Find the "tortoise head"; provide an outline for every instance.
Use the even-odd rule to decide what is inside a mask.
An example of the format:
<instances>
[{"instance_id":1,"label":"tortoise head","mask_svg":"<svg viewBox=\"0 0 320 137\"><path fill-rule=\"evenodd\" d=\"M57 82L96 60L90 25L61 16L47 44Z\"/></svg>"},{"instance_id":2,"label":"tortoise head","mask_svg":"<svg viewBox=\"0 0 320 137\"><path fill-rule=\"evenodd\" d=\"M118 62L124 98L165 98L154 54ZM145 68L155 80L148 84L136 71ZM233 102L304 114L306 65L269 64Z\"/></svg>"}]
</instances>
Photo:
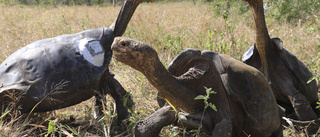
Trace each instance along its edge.
<instances>
[{"instance_id":1,"label":"tortoise head","mask_svg":"<svg viewBox=\"0 0 320 137\"><path fill-rule=\"evenodd\" d=\"M110 27L112 29L113 29L115 37L116 36L121 36L125 31L128 24L136 9L139 4L145 2L145 1L150 2L154 2L157 0L126 0L122 6L122 7L118 16L116 20Z\"/></svg>"},{"instance_id":2,"label":"tortoise head","mask_svg":"<svg viewBox=\"0 0 320 137\"><path fill-rule=\"evenodd\" d=\"M130 66L135 69L142 72L151 68L155 62L157 63L158 59L159 61L157 53L152 47L145 43L139 41L124 37L116 37L111 47L112 50L114 55L113 57L117 60L125 64Z\"/></svg>"}]
</instances>

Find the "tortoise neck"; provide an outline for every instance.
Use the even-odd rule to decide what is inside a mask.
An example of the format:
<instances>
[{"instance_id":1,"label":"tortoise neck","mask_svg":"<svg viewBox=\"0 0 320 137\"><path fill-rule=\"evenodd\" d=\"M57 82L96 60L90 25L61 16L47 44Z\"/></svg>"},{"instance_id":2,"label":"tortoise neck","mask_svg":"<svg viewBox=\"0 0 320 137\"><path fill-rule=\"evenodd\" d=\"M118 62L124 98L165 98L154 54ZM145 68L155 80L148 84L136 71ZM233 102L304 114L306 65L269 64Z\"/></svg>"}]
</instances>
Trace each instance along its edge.
<instances>
[{"instance_id":1,"label":"tortoise neck","mask_svg":"<svg viewBox=\"0 0 320 137\"><path fill-rule=\"evenodd\" d=\"M262 72L266 77L268 80L268 58L270 58L271 48L272 48L270 45L270 36L269 36L265 20L263 4L263 2L262 0L255 3L249 3L253 13L254 23L255 21L256 37L256 47L258 51L261 58L262 64Z\"/></svg>"},{"instance_id":2,"label":"tortoise neck","mask_svg":"<svg viewBox=\"0 0 320 137\"><path fill-rule=\"evenodd\" d=\"M122 36L124 33L127 27L129 22L133 15L137 7L141 2L142 1L134 0L125 0L123 5L122 5L121 9L117 18L110 26L110 27L114 32L115 37Z\"/></svg>"},{"instance_id":3,"label":"tortoise neck","mask_svg":"<svg viewBox=\"0 0 320 137\"><path fill-rule=\"evenodd\" d=\"M199 111L203 108L201 105L203 106L203 102L199 101L195 101L194 99L197 95L197 93L196 92L191 90L186 87L175 77L170 73L168 71L163 65L157 57L156 60L154 60L152 65L148 65L142 73L146 76L150 83L158 90L159 94L172 104L172 105L185 111L189 113L195 113Z\"/></svg>"}]
</instances>

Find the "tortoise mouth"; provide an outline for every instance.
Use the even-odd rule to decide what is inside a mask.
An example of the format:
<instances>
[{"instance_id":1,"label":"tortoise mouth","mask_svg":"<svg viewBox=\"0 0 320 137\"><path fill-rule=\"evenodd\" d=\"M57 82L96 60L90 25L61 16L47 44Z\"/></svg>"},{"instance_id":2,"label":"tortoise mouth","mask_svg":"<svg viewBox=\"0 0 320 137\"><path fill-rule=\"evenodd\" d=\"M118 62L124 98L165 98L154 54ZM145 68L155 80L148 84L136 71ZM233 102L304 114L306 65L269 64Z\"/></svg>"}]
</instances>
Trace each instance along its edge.
<instances>
[{"instance_id":1,"label":"tortoise mouth","mask_svg":"<svg viewBox=\"0 0 320 137\"><path fill-rule=\"evenodd\" d=\"M121 57L123 53L117 51L113 51L113 57L116 59L120 57L120 55Z\"/></svg>"},{"instance_id":2,"label":"tortoise mouth","mask_svg":"<svg viewBox=\"0 0 320 137\"><path fill-rule=\"evenodd\" d=\"M113 57L117 60L123 62L126 57L127 59L128 54L127 52L127 48L125 48L121 47L121 41L118 40L118 38L115 38L113 45L112 43L111 49L113 53Z\"/></svg>"},{"instance_id":3,"label":"tortoise mouth","mask_svg":"<svg viewBox=\"0 0 320 137\"><path fill-rule=\"evenodd\" d=\"M113 50L113 58L121 62L123 62L125 60L125 56L127 56L127 53L119 51Z\"/></svg>"}]
</instances>

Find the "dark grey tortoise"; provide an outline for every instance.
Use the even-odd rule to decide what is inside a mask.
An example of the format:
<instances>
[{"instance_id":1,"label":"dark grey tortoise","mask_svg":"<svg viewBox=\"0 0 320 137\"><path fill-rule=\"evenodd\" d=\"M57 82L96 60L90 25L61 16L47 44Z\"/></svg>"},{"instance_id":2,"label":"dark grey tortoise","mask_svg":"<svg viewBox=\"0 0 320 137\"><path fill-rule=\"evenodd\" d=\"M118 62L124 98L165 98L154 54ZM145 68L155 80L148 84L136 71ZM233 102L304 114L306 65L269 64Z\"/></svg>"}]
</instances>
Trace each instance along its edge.
<instances>
[{"instance_id":1,"label":"dark grey tortoise","mask_svg":"<svg viewBox=\"0 0 320 137\"><path fill-rule=\"evenodd\" d=\"M195 49L188 49L180 53L170 64L167 70L159 59L156 51L148 44L131 39L122 37L116 37L112 45L113 54L115 59L143 73L154 87L158 90L158 94L169 102L174 106L181 111L180 116L181 121L178 121L177 114L170 106L166 105L161 108L145 119L137 123L135 127L135 136L139 137L142 136L146 137L157 136L164 126L175 123L179 124L182 122L184 127L191 129L195 129L199 127L202 114L204 110L204 104L203 100L194 100L199 95L206 95L206 88L210 88L217 93L211 95L208 101L216 106L217 112L209 107L205 112L202 125L204 130L210 135L219 137L244 136L257 136L261 137L274 136L282 136L282 129L278 107L274 96L270 86L261 72L254 68L230 57L230 56L218 54L212 51L202 51Z\"/></svg>"},{"instance_id":2,"label":"dark grey tortoise","mask_svg":"<svg viewBox=\"0 0 320 137\"><path fill-rule=\"evenodd\" d=\"M309 83L307 83L312 76L312 74L304 64L282 46L283 42L278 38L270 38L266 25L262 0L243 0L248 2L252 10L255 24L256 28L256 45L252 47L244 54L243 61L248 64L260 70L265 76L269 82L279 105L286 109L287 117L294 112L300 120L311 120L317 118L316 113L314 111L318 97L318 91L316 81L314 80Z\"/></svg>"},{"instance_id":3,"label":"dark grey tortoise","mask_svg":"<svg viewBox=\"0 0 320 137\"><path fill-rule=\"evenodd\" d=\"M31 112L42 112L54 110L74 105L86 100L94 96L96 97L95 108L97 115L102 117L102 100L106 94L110 94L114 98L118 115L119 122L129 117L128 109L132 108L133 102L129 95L117 80L114 79L108 68L112 56L111 45L115 36L119 36L123 34L137 6L147 0L126 0L123 5L117 19L109 28L107 27L83 31L75 34L62 35L57 37L40 40L32 43L20 49L8 57L0 66L0 98L2 112L6 107L14 102L15 106L23 113ZM19 94L19 97L12 97L12 93Z\"/></svg>"}]
</instances>

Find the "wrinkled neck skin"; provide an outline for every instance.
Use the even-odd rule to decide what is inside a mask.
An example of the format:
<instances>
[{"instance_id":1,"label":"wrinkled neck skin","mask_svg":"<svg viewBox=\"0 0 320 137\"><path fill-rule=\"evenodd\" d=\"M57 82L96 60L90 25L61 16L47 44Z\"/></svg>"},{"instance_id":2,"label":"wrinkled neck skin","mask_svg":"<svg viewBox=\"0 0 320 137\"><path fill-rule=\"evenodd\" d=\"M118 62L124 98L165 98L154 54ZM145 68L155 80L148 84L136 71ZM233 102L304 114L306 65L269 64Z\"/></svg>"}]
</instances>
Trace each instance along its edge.
<instances>
[{"instance_id":1,"label":"wrinkled neck skin","mask_svg":"<svg viewBox=\"0 0 320 137\"><path fill-rule=\"evenodd\" d=\"M271 45L270 37L268 33L268 31L266 25L264 13L263 2L262 0L260 2L260 0L255 3L253 2L249 2L250 6L252 10L256 29L256 47L258 51L261 58L262 64L262 70L261 70L267 79L269 79L268 73L270 66L269 67L270 61L268 59L272 58L271 52L272 54L273 50L272 48L275 47Z\"/></svg>"},{"instance_id":2,"label":"wrinkled neck skin","mask_svg":"<svg viewBox=\"0 0 320 137\"><path fill-rule=\"evenodd\" d=\"M159 94L172 104L172 105L185 111L189 113L196 113L202 110L204 107L203 101L195 100L193 99L197 96L197 92L187 88L182 84L179 81L179 80L170 73L167 70L160 61L158 57L153 59L152 64L145 64L142 70L140 70L147 78L152 85L158 90Z\"/></svg>"}]
</instances>

